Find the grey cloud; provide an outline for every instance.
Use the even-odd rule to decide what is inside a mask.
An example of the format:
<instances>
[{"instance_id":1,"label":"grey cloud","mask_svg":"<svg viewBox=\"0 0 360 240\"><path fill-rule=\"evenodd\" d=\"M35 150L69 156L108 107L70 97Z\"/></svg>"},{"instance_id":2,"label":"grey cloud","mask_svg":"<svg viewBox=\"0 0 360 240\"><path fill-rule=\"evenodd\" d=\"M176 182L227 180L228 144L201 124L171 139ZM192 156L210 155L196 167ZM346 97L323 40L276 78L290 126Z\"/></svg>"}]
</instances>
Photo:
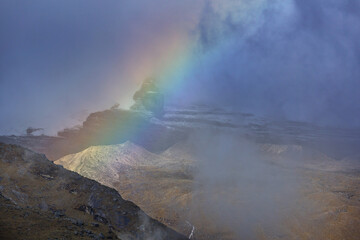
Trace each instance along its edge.
<instances>
[{"instance_id":1,"label":"grey cloud","mask_svg":"<svg viewBox=\"0 0 360 240\"><path fill-rule=\"evenodd\" d=\"M219 47L222 52L201 70L199 83L194 83L200 99L222 105L228 105L238 109L273 116L271 117L314 122L323 125L360 126L356 119L360 116L360 106L355 103L360 102L360 49L358 43L360 39L360 19L353 11L360 5L353 1L289 1L268 1L266 6L257 17L253 24L246 25L242 22L233 22L231 14L221 20L210 3L204 10L199 26L199 44L209 51L204 54L204 59ZM294 9L285 8L286 3ZM198 88L207 90L202 92Z\"/></svg>"}]
</instances>

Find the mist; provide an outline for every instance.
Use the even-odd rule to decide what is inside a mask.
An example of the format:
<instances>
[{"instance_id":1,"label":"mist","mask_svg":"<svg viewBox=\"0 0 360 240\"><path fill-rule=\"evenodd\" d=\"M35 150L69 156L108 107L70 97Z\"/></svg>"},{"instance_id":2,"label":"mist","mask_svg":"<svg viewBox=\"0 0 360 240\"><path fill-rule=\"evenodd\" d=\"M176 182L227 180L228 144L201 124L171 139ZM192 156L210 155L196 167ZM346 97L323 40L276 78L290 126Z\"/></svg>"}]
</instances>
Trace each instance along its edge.
<instances>
[{"instance_id":1,"label":"mist","mask_svg":"<svg viewBox=\"0 0 360 240\"><path fill-rule=\"evenodd\" d=\"M189 71L181 78L182 86L166 91L167 103L178 102L186 104L202 103L231 108L237 111L250 112L274 118L313 122L317 124L347 127L359 127L360 107L360 49L358 43L360 39L360 5L356 0L274 1L265 0L247 1L166 1L162 0L129 2L109 1L105 3L96 1L35 1L1 1L0 6L0 100L0 134L20 133L28 127L45 128L45 133L55 134L58 130L81 123L89 113L108 108L117 102L125 109L132 104L132 95L141 84L142 80L150 76L157 76L159 66L169 59L164 49L165 44L174 45L175 51L183 49L182 42L192 42L191 55L195 59Z\"/></svg>"},{"instance_id":2,"label":"mist","mask_svg":"<svg viewBox=\"0 0 360 240\"><path fill-rule=\"evenodd\" d=\"M216 130L214 131L198 131L189 138L188 144L193 146L197 169L194 175L194 186L191 207L194 214L188 217L195 224L195 240L197 235L205 227L208 234L213 231L217 233L221 232L226 235L218 236L219 240L223 238L238 239L265 239L266 234L276 233L285 236L290 233L285 230L289 219L296 219L300 208L311 210L311 203L300 199L303 180L301 173L294 169L283 168L271 161L271 157L260 151L259 145L236 134ZM229 233L235 234L230 238ZM197 223L201 223L200 227Z\"/></svg>"}]
</instances>

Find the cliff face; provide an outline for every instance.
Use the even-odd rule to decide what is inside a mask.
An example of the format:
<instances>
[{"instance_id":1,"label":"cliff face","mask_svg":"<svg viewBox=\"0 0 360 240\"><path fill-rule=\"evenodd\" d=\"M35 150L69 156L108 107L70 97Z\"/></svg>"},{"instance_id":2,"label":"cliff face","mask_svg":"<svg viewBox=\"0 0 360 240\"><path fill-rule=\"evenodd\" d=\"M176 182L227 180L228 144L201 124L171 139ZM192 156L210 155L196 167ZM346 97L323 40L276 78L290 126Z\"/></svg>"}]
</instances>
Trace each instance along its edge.
<instances>
[{"instance_id":1,"label":"cliff face","mask_svg":"<svg viewBox=\"0 0 360 240\"><path fill-rule=\"evenodd\" d=\"M43 239L56 237L70 239L78 238L89 239L117 238L122 239L186 239L186 238L146 215L141 209L131 202L125 200L113 189L104 186L95 181L88 179L54 164L46 159L44 155L40 155L23 148L14 145L0 144L0 239Z\"/></svg>"}]
</instances>

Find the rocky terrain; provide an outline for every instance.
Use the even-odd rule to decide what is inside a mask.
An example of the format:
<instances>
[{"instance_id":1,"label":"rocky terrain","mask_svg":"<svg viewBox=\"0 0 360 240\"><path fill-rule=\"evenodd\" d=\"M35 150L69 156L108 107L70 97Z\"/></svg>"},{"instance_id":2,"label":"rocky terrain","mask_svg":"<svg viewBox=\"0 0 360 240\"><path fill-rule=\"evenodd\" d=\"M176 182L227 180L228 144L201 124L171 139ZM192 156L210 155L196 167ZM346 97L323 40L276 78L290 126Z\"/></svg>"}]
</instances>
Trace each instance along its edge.
<instances>
[{"instance_id":1,"label":"rocky terrain","mask_svg":"<svg viewBox=\"0 0 360 240\"><path fill-rule=\"evenodd\" d=\"M232 176L231 169L227 169L225 181L215 175L211 176L217 183L210 184L204 180L199 168L203 168L202 163L198 163L192 147L184 142L177 144L160 154L155 154L127 141L125 144L91 147L79 153L66 156L55 162L82 175L96 180L119 191L124 198L135 202L151 216L171 227L195 239L236 239L245 235L234 232L229 226L218 221L224 213L208 209L209 198L214 207L218 206L231 208L234 215L239 214L236 208L240 208L243 214L249 211L243 207L256 207L260 212L269 210L261 204L274 204L274 208L281 212L280 217L272 219L275 223L268 226L269 216L256 217L258 228L248 235L246 239L355 239L360 236L360 165L357 159L344 159L339 161L331 158L322 152L298 145L260 144L254 146L260 160L255 163L244 162L243 170L235 168L236 174ZM243 183L234 185L228 181L227 176ZM236 219L241 230L241 218L232 215L229 219ZM282 197L275 201L268 196ZM257 198L266 198L258 203L249 203L260 200ZM249 219L255 213L248 212ZM248 175L246 171L254 172ZM274 180L273 175L278 175Z\"/></svg>"},{"instance_id":2,"label":"rocky terrain","mask_svg":"<svg viewBox=\"0 0 360 240\"><path fill-rule=\"evenodd\" d=\"M191 192L192 182L192 167L191 160L187 159L180 159L152 153L130 142L124 144L101 146L94 146L76 154L72 154L55 161L55 163L63 166L84 176L116 189L128 199L135 199L145 207L148 214L151 214L172 227L179 222L174 218L174 205L178 209L179 213L185 209L184 201L178 198L179 195L184 197ZM162 212L162 215L153 214ZM184 227L188 229L189 225Z\"/></svg>"},{"instance_id":3,"label":"rocky terrain","mask_svg":"<svg viewBox=\"0 0 360 240\"><path fill-rule=\"evenodd\" d=\"M360 175L360 135L359 130L321 127L306 123L286 121L276 121L244 113L239 113L202 106L195 106L190 108L166 107L161 117L155 117L147 112L132 110L111 109L91 114L79 128L69 129L59 132L59 137L49 139L45 136L33 137L21 137L15 136L1 137L0 141L21 144L50 156L55 163L117 190L125 199L134 202L153 218L193 239L355 239L359 239Z\"/></svg>"},{"instance_id":4,"label":"rocky terrain","mask_svg":"<svg viewBox=\"0 0 360 240\"><path fill-rule=\"evenodd\" d=\"M131 202L123 199L116 190L104 186L93 180L88 179L52 163L44 156L18 146L0 143L0 239L186 239L186 238L146 215L141 209Z\"/></svg>"}]
</instances>

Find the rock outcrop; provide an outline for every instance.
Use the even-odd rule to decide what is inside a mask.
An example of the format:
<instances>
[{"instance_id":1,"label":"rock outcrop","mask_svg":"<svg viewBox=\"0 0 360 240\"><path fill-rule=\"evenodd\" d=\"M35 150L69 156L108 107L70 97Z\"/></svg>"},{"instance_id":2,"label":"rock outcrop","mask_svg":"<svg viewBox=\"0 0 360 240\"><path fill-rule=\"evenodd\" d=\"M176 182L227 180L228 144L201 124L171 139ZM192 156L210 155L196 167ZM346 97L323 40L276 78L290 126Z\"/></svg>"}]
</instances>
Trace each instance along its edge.
<instances>
[{"instance_id":1,"label":"rock outcrop","mask_svg":"<svg viewBox=\"0 0 360 240\"><path fill-rule=\"evenodd\" d=\"M67 139L67 150L68 150L67 154L81 151L90 146L100 145L117 144L123 143L127 141L131 141L138 145L143 147L152 152L161 152L174 144L180 139L184 138L184 133L171 127L166 126L149 115L140 111L115 109L113 110L107 110L90 114L89 116L80 128L72 130L63 131L58 134Z\"/></svg>"},{"instance_id":2,"label":"rock outcrop","mask_svg":"<svg viewBox=\"0 0 360 240\"><path fill-rule=\"evenodd\" d=\"M140 89L134 94L133 99L135 103L131 108L135 110L143 110L148 111L154 114L155 116L160 117L162 116L164 109L164 98L163 94L160 93L158 88L157 87L154 79L150 78L147 78L142 84Z\"/></svg>"},{"instance_id":3,"label":"rock outcrop","mask_svg":"<svg viewBox=\"0 0 360 240\"><path fill-rule=\"evenodd\" d=\"M41 155L15 145L0 144L0 239L46 239L50 238L67 239L117 239L186 239L186 238L146 215L141 209L131 202L123 199L118 192L95 181L88 179L54 164Z\"/></svg>"}]
</instances>

